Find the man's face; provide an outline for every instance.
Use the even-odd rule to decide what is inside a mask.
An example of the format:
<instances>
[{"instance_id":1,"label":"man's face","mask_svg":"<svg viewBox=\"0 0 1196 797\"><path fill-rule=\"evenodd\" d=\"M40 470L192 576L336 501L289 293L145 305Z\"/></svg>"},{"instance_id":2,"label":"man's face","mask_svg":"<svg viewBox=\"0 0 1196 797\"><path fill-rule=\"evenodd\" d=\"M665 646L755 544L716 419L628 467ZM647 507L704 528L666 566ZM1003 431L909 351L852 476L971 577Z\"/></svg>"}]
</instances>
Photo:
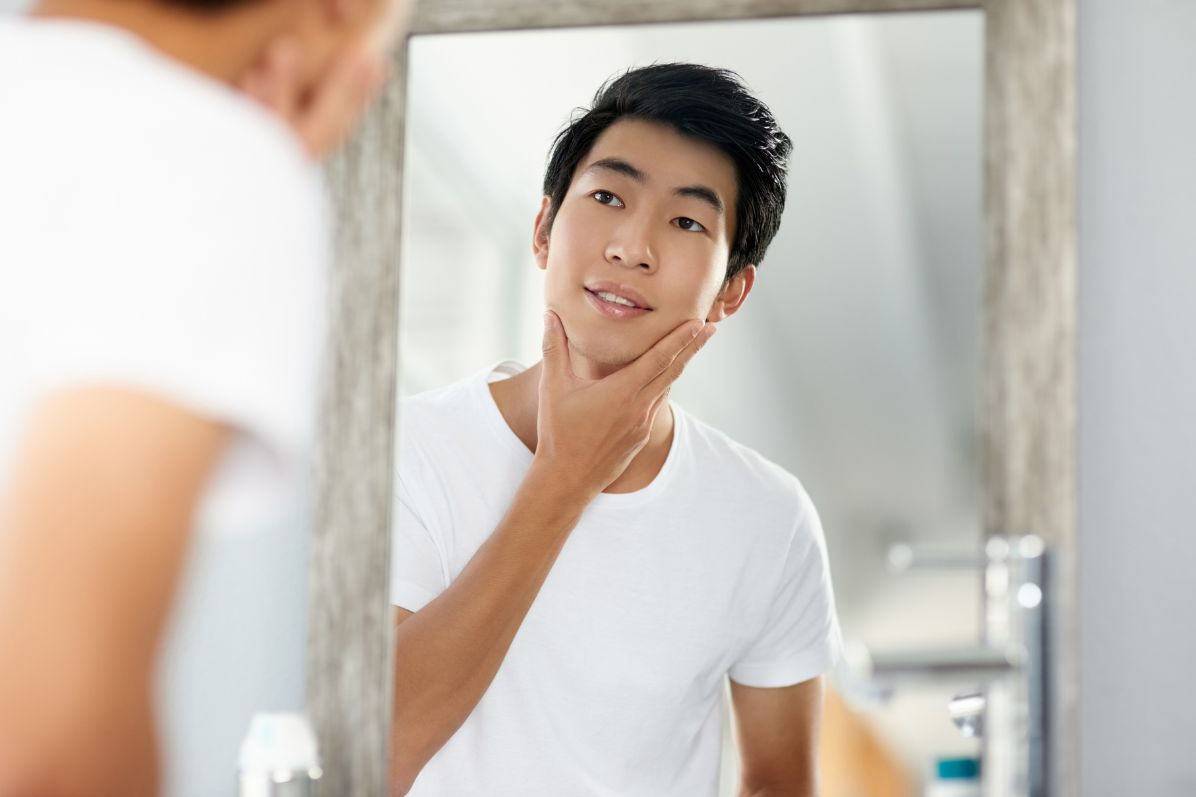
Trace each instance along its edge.
<instances>
[{"instance_id":1,"label":"man's face","mask_svg":"<svg viewBox=\"0 0 1196 797\"><path fill-rule=\"evenodd\" d=\"M538 265L546 271L545 304L559 314L573 350L596 364L613 368L628 364L687 319L721 320L739 307L752 285L754 267L724 285L730 245L735 229L737 175L732 160L712 145L685 137L664 124L624 118L607 128L578 166L550 231L546 231L546 197L537 221L534 249Z\"/></svg>"}]
</instances>

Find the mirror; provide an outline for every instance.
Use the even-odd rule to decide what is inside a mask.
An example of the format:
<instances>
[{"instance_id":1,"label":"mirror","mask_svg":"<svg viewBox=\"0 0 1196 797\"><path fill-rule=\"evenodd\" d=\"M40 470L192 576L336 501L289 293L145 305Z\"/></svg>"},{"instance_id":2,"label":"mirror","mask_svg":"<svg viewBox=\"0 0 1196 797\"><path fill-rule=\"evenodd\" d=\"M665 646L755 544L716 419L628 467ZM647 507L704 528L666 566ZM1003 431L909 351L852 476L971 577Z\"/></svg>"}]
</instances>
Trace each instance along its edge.
<instances>
[{"instance_id":1,"label":"mirror","mask_svg":"<svg viewBox=\"0 0 1196 797\"><path fill-rule=\"evenodd\" d=\"M901 776L883 794L913 794L939 758L977 756L978 743L957 733L945 709L956 683L901 687L882 700L861 685L850 666L860 652L970 643L980 636L981 609L975 568L894 572L890 561L895 545L965 557L979 550L981 536L980 359L984 254L982 129L984 17L978 10L563 30L416 36L409 42L398 393L400 399L457 382L504 360L533 365L539 358L544 279L530 252L547 152L575 107L588 105L599 85L628 67L683 60L731 69L769 106L794 144L784 217L743 310L720 325L720 333L693 361L670 395L675 404L798 476L821 514L847 656L828 680L832 688L824 734L838 732L837 718L847 717ZM855 793L863 747L823 737L824 795ZM734 795L738 774L729 719L726 715L720 793Z\"/></svg>"}]
</instances>

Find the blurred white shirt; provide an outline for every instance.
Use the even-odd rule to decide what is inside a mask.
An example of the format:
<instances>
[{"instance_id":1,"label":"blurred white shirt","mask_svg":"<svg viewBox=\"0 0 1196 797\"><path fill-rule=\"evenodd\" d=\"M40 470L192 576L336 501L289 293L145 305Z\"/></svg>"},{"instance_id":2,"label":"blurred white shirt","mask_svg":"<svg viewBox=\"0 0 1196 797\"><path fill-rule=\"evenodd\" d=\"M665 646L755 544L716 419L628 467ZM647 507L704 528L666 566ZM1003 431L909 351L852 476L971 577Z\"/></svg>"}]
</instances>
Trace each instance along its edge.
<instances>
[{"instance_id":1,"label":"blurred white shirt","mask_svg":"<svg viewBox=\"0 0 1196 797\"><path fill-rule=\"evenodd\" d=\"M160 680L168 791L172 797L208 797L235 792L236 749L254 711L303 708L306 610L307 481L323 333L329 221L318 171L283 124L235 92L159 54L122 30L89 23L0 17L0 441L0 491L7 483L23 422L36 401L52 392L89 384L121 385L148 392L240 431L209 485L196 520L190 558L169 634Z\"/></svg>"}]
</instances>

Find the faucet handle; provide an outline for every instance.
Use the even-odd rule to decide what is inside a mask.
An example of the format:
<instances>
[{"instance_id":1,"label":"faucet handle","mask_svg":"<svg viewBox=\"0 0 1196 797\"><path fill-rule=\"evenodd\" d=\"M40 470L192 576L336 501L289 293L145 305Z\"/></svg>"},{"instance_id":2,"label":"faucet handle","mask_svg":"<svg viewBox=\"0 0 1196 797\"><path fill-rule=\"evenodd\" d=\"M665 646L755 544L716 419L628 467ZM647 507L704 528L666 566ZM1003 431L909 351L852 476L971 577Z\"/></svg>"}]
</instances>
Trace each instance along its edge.
<instances>
[{"instance_id":1,"label":"faucet handle","mask_svg":"<svg viewBox=\"0 0 1196 797\"><path fill-rule=\"evenodd\" d=\"M981 570L989 561L981 549L964 546L921 543L898 542L889 546L886 553L886 565L890 572L897 573L920 570Z\"/></svg>"},{"instance_id":2,"label":"faucet handle","mask_svg":"<svg viewBox=\"0 0 1196 797\"><path fill-rule=\"evenodd\" d=\"M948 710L952 720L963 736L977 739L983 735L984 717L987 701L985 691L981 688L977 688L958 693L948 702Z\"/></svg>"},{"instance_id":3,"label":"faucet handle","mask_svg":"<svg viewBox=\"0 0 1196 797\"><path fill-rule=\"evenodd\" d=\"M993 680L1015 673L1020 665L1019 651L1012 649L1003 649L981 645L971 645L962 647L919 650L876 651L871 654L869 677L874 680L906 683L922 681L938 683L967 679Z\"/></svg>"}]
</instances>

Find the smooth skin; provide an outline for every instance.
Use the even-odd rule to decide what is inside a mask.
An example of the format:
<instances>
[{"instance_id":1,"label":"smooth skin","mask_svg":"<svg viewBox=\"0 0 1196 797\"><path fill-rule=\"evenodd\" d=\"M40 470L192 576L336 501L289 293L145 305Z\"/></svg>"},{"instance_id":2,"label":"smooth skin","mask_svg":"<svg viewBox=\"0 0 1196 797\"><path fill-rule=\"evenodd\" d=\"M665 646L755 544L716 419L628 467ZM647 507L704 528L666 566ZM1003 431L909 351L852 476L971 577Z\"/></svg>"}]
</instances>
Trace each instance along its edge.
<instances>
[{"instance_id":1,"label":"smooth skin","mask_svg":"<svg viewBox=\"0 0 1196 797\"><path fill-rule=\"evenodd\" d=\"M210 477L235 432L223 424L146 393L116 385L78 385L43 398L25 421L8 484L0 484L0 765L0 797L149 797L158 793L160 776L152 689L158 650L185 560L194 512ZM381 83L383 51L407 16L402 0L257 0L225 13L201 15L151 0L45 0L34 7L33 15L87 20L124 27L163 53L259 100L290 125L313 159L328 155L346 136Z\"/></svg>"},{"instance_id":2,"label":"smooth skin","mask_svg":"<svg viewBox=\"0 0 1196 797\"><path fill-rule=\"evenodd\" d=\"M599 493L641 490L656 477L672 444L673 422L667 391L722 321L740 310L755 282L754 265L727 281L724 274L734 230L737 183L733 163L717 149L650 122L622 119L603 133L580 165L550 230L546 197L533 227L533 255L545 275L547 318L542 362L511 378L491 384L491 394L508 425L533 453L532 464L505 517L451 586L416 613L396 607L395 683L391 797L406 795L424 765L468 718L496 674L521 623L583 510ZM789 687L765 690L731 683L742 764L741 797L810 797L817 792L817 743L823 682L817 678ZM584 287L599 279L634 289L653 309L635 319L610 319L594 309ZM694 187L705 188L719 201L697 198Z\"/></svg>"}]
</instances>

